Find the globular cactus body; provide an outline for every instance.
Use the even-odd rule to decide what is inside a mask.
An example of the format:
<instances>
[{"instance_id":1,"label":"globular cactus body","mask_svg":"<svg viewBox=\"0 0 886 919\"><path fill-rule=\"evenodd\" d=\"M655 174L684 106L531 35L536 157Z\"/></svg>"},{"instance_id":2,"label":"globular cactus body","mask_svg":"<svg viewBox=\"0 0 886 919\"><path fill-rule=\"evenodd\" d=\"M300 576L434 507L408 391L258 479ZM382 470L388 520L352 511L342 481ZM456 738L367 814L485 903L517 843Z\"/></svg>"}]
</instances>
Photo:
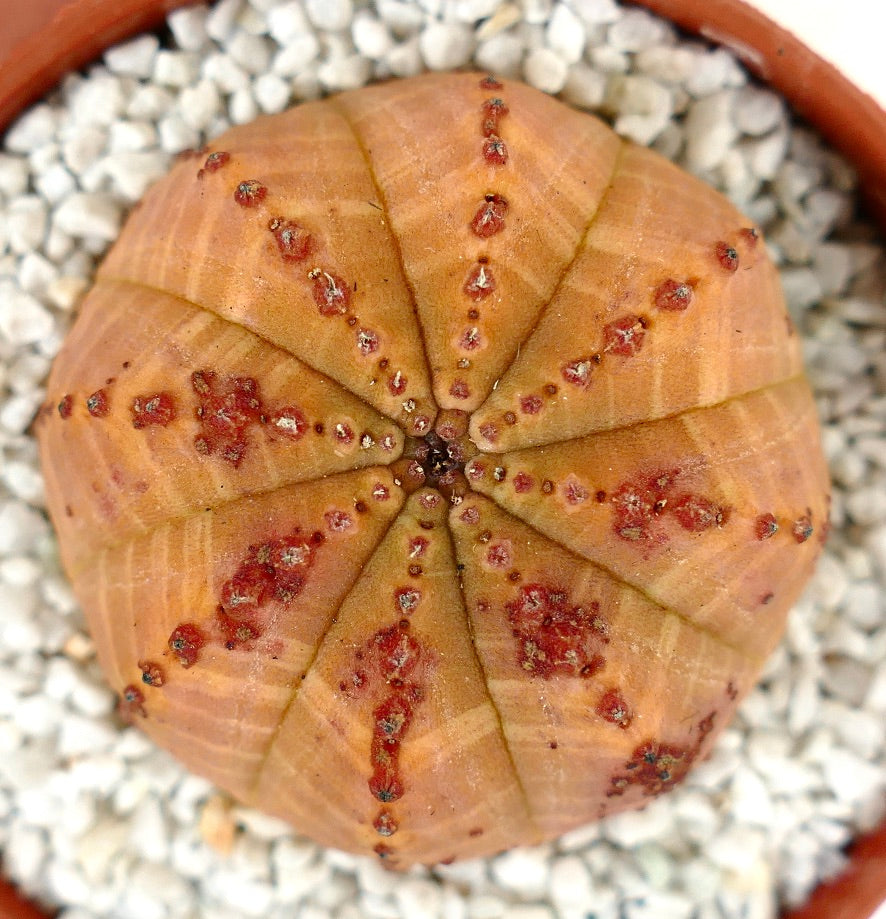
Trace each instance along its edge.
<instances>
[{"instance_id":1,"label":"globular cactus body","mask_svg":"<svg viewBox=\"0 0 886 919\"><path fill-rule=\"evenodd\" d=\"M380 855L396 865L481 855L554 836L584 821L642 803L677 784L706 753L780 637L787 612L811 570L826 528L827 483L812 400L773 267L758 232L722 197L652 153L626 144L599 122L517 83L462 74L422 77L349 93L231 130L201 153L181 160L138 206L101 269L53 371L39 430L49 500L67 570L88 616L103 666L129 717L194 770L328 845Z\"/></svg>"}]
</instances>

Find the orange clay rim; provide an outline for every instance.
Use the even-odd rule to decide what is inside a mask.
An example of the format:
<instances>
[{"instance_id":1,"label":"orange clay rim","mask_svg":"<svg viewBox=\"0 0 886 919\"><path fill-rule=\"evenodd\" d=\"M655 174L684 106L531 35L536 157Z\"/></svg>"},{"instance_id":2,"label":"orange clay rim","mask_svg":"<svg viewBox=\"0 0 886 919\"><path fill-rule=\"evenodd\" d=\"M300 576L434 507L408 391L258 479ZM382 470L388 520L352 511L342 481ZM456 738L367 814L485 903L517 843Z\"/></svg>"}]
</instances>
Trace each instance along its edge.
<instances>
[{"instance_id":1,"label":"orange clay rim","mask_svg":"<svg viewBox=\"0 0 886 919\"><path fill-rule=\"evenodd\" d=\"M886 111L792 35L740 0L625 0L643 6L695 34L731 49L752 72L782 94L800 115L809 120L857 168L866 202L881 226L886 230ZM0 32L0 131L4 131L20 112L51 90L68 71L76 70L98 57L106 48L133 35L158 27L171 10L188 5L191 0L5 0L7 7ZM0 879L0 915L14 919L39 919L43 914L20 900L12 887ZM867 919L877 902L869 899L864 903L841 903L839 919ZM835 902L817 903L815 896L802 913L803 919L836 919ZM849 872L867 869L870 861L861 850ZM886 886L881 870L875 869L881 889L879 896L886 896ZM874 835L882 854L884 828ZM847 899L854 898L850 888Z\"/></svg>"}]
</instances>

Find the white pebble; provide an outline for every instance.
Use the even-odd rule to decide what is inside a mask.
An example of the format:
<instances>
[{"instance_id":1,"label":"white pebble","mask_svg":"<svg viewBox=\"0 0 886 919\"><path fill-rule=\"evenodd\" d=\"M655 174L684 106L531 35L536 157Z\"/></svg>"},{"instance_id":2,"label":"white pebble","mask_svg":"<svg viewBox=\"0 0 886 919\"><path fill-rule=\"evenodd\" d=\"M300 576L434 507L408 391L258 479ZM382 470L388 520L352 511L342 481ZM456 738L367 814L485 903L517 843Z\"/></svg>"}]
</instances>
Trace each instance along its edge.
<instances>
[{"instance_id":1,"label":"white pebble","mask_svg":"<svg viewBox=\"0 0 886 919\"><path fill-rule=\"evenodd\" d=\"M0 555L8 555L14 552L30 551L36 544L44 539L48 531L48 525L44 518L35 510L18 501L8 500L0 502ZM0 285L0 304L6 299L6 293Z\"/></svg>"},{"instance_id":2,"label":"white pebble","mask_svg":"<svg viewBox=\"0 0 886 919\"><path fill-rule=\"evenodd\" d=\"M119 118L125 109L126 97L121 80L112 74L107 73L82 81L69 96L69 104L73 121L78 124L85 125L93 124L106 127Z\"/></svg>"},{"instance_id":3,"label":"white pebble","mask_svg":"<svg viewBox=\"0 0 886 919\"><path fill-rule=\"evenodd\" d=\"M860 581L851 585L846 592L845 611L854 624L863 629L874 629L886 622L886 599L882 590L874 581Z\"/></svg>"},{"instance_id":4,"label":"white pebble","mask_svg":"<svg viewBox=\"0 0 886 919\"><path fill-rule=\"evenodd\" d=\"M100 193L77 193L65 200L53 213L53 222L63 231L74 237L91 237L111 241L115 239L119 231L122 218L122 210L120 204L109 195Z\"/></svg>"},{"instance_id":5,"label":"white pebble","mask_svg":"<svg viewBox=\"0 0 886 919\"><path fill-rule=\"evenodd\" d=\"M871 487L856 490L846 498L846 509L855 522L862 525L875 525L886 521L886 492L880 487Z\"/></svg>"},{"instance_id":6,"label":"white pebble","mask_svg":"<svg viewBox=\"0 0 886 919\"><path fill-rule=\"evenodd\" d=\"M40 247L44 239L48 209L46 204L38 195L24 195L14 199L9 205L6 216L6 226L10 248L16 253L22 253Z\"/></svg>"},{"instance_id":7,"label":"white pebble","mask_svg":"<svg viewBox=\"0 0 886 919\"><path fill-rule=\"evenodd\" d=\"M256 101L263 112L269 114L282 112L289 102L291 92L289 84L275 73L265 73L258 77L255 82L254 93Z\"/></svg>"},{"instance_id":8,"label":"white pebble","mask_svg":"<svg viewBox=\"0 0 886 919\"><path fill-rule=\"evenodd\" d=\"M245 124L255 119L258 114L258 107L251 91L247 90L239 90L230 97L228 110L231 121L235 124Z\"/></svg>"},{"instance_id":9,"label":"white pebble","mask_svg":"<svg viewBox=\"0 0 886 919\"><path fill-rule=\"evenodd\" d=\"M153 34L144 34L130 41L116 45L106 51L104 55L104 62L112 73L146 78L150 76L153 70L155 56L159 48L159 39Z\"/></svg>"},{"instance_id":10,"label":"white pebble","mask_svg":"<svg viewBox=\"0 0 886 919\"><path fill-rule=\"evenodd\" d=\"M655 17L643 10L625 9L620 18L610 25L607 36L608 44L616 50L624 52L638 52L656 45L660 44L668 33L668 28L664 21Z\"/></svg>"},{"instance_id":11,"label":"white pebble","mask_svg":"<svg viewBox=\"0 0 886 919\"><path fill-rule=\"evenodd\" d=\"M685 87L690 94L696 97L702 97L718 91L729 85L731 72L734 65L729 53L721 49L710 51L698 51L694 52L693 66L685 82Z\"/></svg>"},{"instance_id":12,"label":"white pebble","mask_svg":"<svg viewBox=\"0 0 886 919\"><path fill-rule=\"evenodd\" d=\"M740 875L749 873L759 859L764 847L764 838L763 831L739 825L733 825L720 832L710 841L705 853L706 857L716 865Z\"/></svg>"},{"instance_id":13,"label":"white pebble","mask_svg":"<svg viewBox=\"0 0 886 919\"><path fill-rule=\"evenodd\" d=\"M155 795L147 795L139 804L129 819L129 846L144 858L153 862L162 862L168 858L170 842L168 822L158 799Z\"/></svg>"},{"instance_id":14,"label":"white pebble","mask_svg":"<svg viewBox=\"0 0 886 919\"><path fill-rule=\"evenodd\" d=\"M848 801L866 801L873 803L886 789L886 776L883 769L862 759L849 751L838 748L833 749L828 757L822 762L821 767L827 785L839 800Z\"/></svg>"},{"instance_id":15,"label":"white pebble","mask_svg":"<svg viewBox=\"0 0 886 919\"><path fill-rule=\"evenodd\" d=\"M682 47L669 47L659 45L643 49L636 54L635 62L638 70L645 75L664 82L677 84L685 81L692 69L694 58L693 53Z\"/></svg>"},{"instance_id":16,"label":"white pebble","mask_svg":"<svg viewBox=\"0 0 886 919\"><path fill-rule=\"evenodd\" d=\"M547 854L543 848L516 848L496 857L491 864L491 873L496 882L511 891L518 893L524 898L536 898L542 896L547 884L548 873Z\"/></svg>"},{"instance_id":17,"label":"white pebble","mask_svg":"<svg viewBox=\"0 0 886 919\"><path fill-rule=\"evenodd\" d=\"M301 4L295 0L291 0L270 9L267 19L269 35L279 44L285 46L298 39L306 33L310 34L310 26Z\"/></svg>"},{"instance_id":18,"label":"white pebble","mask_svg":"<svg viewBox=\"0 0 886 919\"><path fill-rule=\"evenodd\" d=\"M464 66L469 60L473 50L473 34L467 26L455 23L432 22L421 32L419 45L422 57L427 67L432 70L447 70Z\"/></svg>"},{"instance_id":19,"label":"white pebble","mask_svg":"<svg viewBox=\"0 0 886 919\"><path fill-rule=\"evenodd\" d=\"M189 149L196 149L200 144L200 136L198 131L186 123L179 113L172 113L160 121L158 126L162 150L169 154L177 154Z\"/></svg>"},{"instance_id":20,"label":"white pebble","mask_svg":"<svg viewBox=\"0 0 886 919\"><path fill-rule=\"evenodd\" d=\"M318 58L321 49L319 41L313 33L306 33L298 39L282 48L274 57L272 64L272 71L282 77L293 77L305 70L310 64Z\"/></svg>"},{"instance_id":21,"label":"white pebble","mask_svg":"<svg viewBox=\"0 0 886 919\"><path fill-rule=\"evenodd\" d=\"M41 567L35 560L26 556L11 556L0 561L0 580L14 587L27 587L35 584L41 575Z\"/></svg>"},{"instance_id":22,"label":"white pebble","mask_svg":"<svg viewBox=\"0 0 886 919\"><path fill-rule=\"evenodd\" d=\"M24 194L27 188L28 180L28 166L24 158L5 153L0 153L0 193L10 198Z\"/></svg>"},{"instance_id":23,"label":"white pebble","mask_svg":"<svg viewBox=\"0 0 886 919\"><path fill-rule=\"evenodd\" d=\"M233 61L250 74L257 75L265 72L269 68L271 57L271 49L268 41L263 37L250 34L244 31L237 31L227 44L227 52Z\"/></svg>"},{"instance_id":24,"label":"white pebble","mask_svg":"<svg viewBox=\"0 0 886 919\"><path fill-rule=\"evenodd\" d=\"M111 861L122 851L129 832L127 825L123 821L108 817L99 820L78 839L74 853L77 864L91 884L98 885L107 873Z\"/></svg>"},{"instance_id":25,"label":"white pebble","mask_svg":"<svg viewBox=\"0 0 886 919\"><path fill-rule=\"evenodd\" d=\"M71 310L79 302L89 285L88 281L82 277L62 276L51 283L47 291L47 299L60 310Z\"/></svg>"},{"instance_id":26,"label":"white pebble","mask_svg":"<svg viewBox=\"0 0 886 919\"><path fill-rule=\"evenodd\" d=\"M352 0L304 0L305 11L312 24L317 28L328 31L342 31L349 28L353 15L353 5Z\"/></svg>"},{"instance_id":27,"label":"white pebble","mask_svg":"<svg viewBox=\"0 0 886 919\"><path fill-rule=\"evenodd\" d=\"M784 104L780 98L771 91L752 86L746 86L739 90L736 97L734 112L736 125L743 133L753 136L762 136L778 126L784 117Z\"/></svg>"},{"instance_id":28,"label":"white pebble","mask_svg":"<svg viewBox=\"0 0 886 919\"><path fill-rule=\"evenodd\" d=\"M84 905L88 902L90 895L90 887L82 873L76 866L64 862L52 860L49 864L46 874L46 880L55 897L61 902L73 905Z\"/></svg>"},{"instance_id":29,"label":"white pebble","mask_svg":"<svg viewBox=\"0 0 886 919\"><path fill-rule=\"evenodd\" d=\"M140 199L151 184L163 176L169 169L169 159L167 155L155 150L142 152L121 152L110 155L103 159L101 164L106 174L111 178L115 191L128 200L134 202Z\"/></svg>"},{"instance_id":30,"label":"white pebble","mask_svg":"<svg viewBox=\"0 0 886 919\"><path fill-rule=\"evenodd\" d=\"M764 827L770 824L773 818L773 810L771 797L766 784L754 770L747 766L737 769L730 786L731 796L731 814L740 821L744 823L760 825Z\"/></svg>"},{"instance_id":31,"label":"white pebble","mask_svg":"<svg viewBox=\"0 0 886 919\"><path fill-rule=\"evenodd\" d=\"M575 64L581 59L584 49L586 38L584 25L575 13L565 4L558 4L555 8L546 29L546 39L549 46L562 60L569 64Z\"/></svg>"},{"instance_id":32,"label":"white pebble","mask_svg":"<svg viewBox=\"0 0 886 919\"><path fill-rule=\"evenodd\" d=\"M231 93L250 87L250 77L246 70L233 60L230 56L220 53L207 55L202 64L202 73L204 77L214 82L222 92Z\"/></svg>"},{"instance_id":33,"label":"white pebble","mask_svg":"<svg viewBox=\"0 0 886 919\"><path fill-rule=\"evenodd\" d=\"M158 118L171 109L173 104L173 98L169 91L162 87L154 85L138 86L132 95L127 106L127 114L130 118L145 119L154 119Z\"/></svg>"},{"instance_id":34,"label":"white pebble","mask_svg":"<svg viewBox=\"0 0 886 919\"><path fill-rule=\"evenodd\" d=\"M588 55L594 67L604 73L626 73L629 69L629 59L626 54L608 45L591 47Z\"/></svg>"},{"instance_id":35,"label":"white pebble","mask_svg":"<svg viewBox=\"0 0 886 919\"><path fill-rule=\"evenodd\" d=\"M374 60L380 60L389 52L393 44L393 39L385 25L368 10L360 10L355 16L351 27L352 35L355 46L360 53Z\"/></svg>"},{"instance_id":36,"label":"white pebble","mask_svg":"<svg viewBox=\"0 0 886 919\"><path fill-rule=\"evenodd\" d=\"M552 863L550 871L549 889L552 902L559 908L586 906L593 901L594 889L586 864L578 855L568 855L555 858Z\"/></svg>"},{"instance_id":37,"label":"white pebble","mask_svg":"<svg viewBox=\"0 0 886 919\"><path fill-rule=\"evenodd\" d=\"M349 56L326 61L318 67L317 75L321 83L328 91L333 92L355 89L365 84L371 70L371 64L360 55L354 54Z\"/></svg>"},{"instance_id":38,"label":"white pebble","mask_svg":"<svg viewBox=\"0 0 886 919\"><path fill-rule=\"evenodd\" d=\"M524 77L529 84L542 91L552 94L560 92L564 87L568 74L568 65L557 53L548 48L538 48L529 53L524 62Z\"/></svg>"},{"instance_id":39,"label":"white pebble","mask_svg":"<svg viewBox=\"0 0 886 919\"><path fill-rule=\"evenodd\" d=\"M215 84L210 79L202 79L194 85L183 90L178 103L178 109L184 122L190 127L196 130L205 130L221 110L221 100Z\"/></svg>"},{"instance_id":40,"label":"white pebble","mask_svg":"<svg viewBox=\"0 0 886 919\"><path fill-rule=\"evenodd\" d=\"M5 142L6 152L28 154L35 149L44 145L52 140L59 122L60 114L48 105L40 104L29 109L13 123L6 133Z\"/></svg>"},{"instance_id":41,"label":"white pebble","mask_svg":"<svg viewBox=\"0 0 886 919\"><path fill-rule=\"evenodd\" d=\"M108 143L109 151L113 153L124 152L137 152L146 150L154 146L157 141L157 131L149 121L121 120L110 126L108 137Z\"/></svg>"},{"instance_id":42,"label":"white pebble","mask_svg":"<svg viewBox=\"0 0 886 919\"><path fill-rule=\"evenodd\" d=\"M715 168L724 158L737 135L737 131L732 119L732 110L734 102L733 92L723 91L698 100L691 105L686 120L686 165L692 172L701 172Z\"/></svg>"},{"instance_id":43,"label":"white pebble","mask_svg":"<svg viewBox=\"0 0 886 919\"><path fill-rule=\"evenodd\" d=\"M661 799L653 802L641 811L626 811L608 818L604 822L602 827L605 837L623 847L628 848L658 839L674 828L674 816L667 804Z\"/></svg>"},{"instance_id":44,"label":"white pebble","mask_svg":"<svg viewBox=\"0 0 886 919\"><path fill-rule=\"evenodd\" d=\"M58 275L58 268L38 252L31 251L25 254L22 258L19 265L18 279L24 291L39 298L44 296L49 286ZM31 379L32 384L40 381Z\"/></svg>"},{"instance_id":45,"label":"white pebble","mask_svg":"<svg viewBox=\"0 0 886 919\"><path fill-rule=\"evenodd\" d=\"M220 0L211 7L205 22L206 31L209 37L220 43L227 40L235 27L238 16L242 8L242 0Z\"/></svg>"},{"instance_id":46,"label":"white pebble","mask_svg":"<svg viewBox=\"0 0 886 919\"><path fill-rule=\"evenodd\" d=\"M192 83L197 77L199 70L199 58L195 53L189 52L161 50L156 56L154 64L153 81L162 85L177 88L182 88Z\"/></svg>"},{"instance_id":47,"label":"white pebble","mask_svg":"<svg viewBox=\"0 0 886 919\"><path fill-rule=\"evenodd\" d=\"M764 180L769 180L775 177L783 164L788 144L788 134L786 130L776 130L765 137L745 143L742 147L746 153L749 166L757 177Z\"/></svg>"},{"instance_id":48,"label":"white pebble","mask_svg":"<svg viewBox=\"0 0 886 919\"><path fill-rule=\"evenodd\" d=\"M174 37L177 44L182 50L191 51L198 51L204 46L208 39L207 26L209 11L206 6L196 5L172 11L167 18L167 23Z\"/></svg>"},{"instance_id":49,"label":"white pebble","mask_svg":"<svg viewBox=\"0 0 886 919\"><path fill-rule=\"evenodd\" d=\"M463 23L472 24L490 17L496 13L502 0L454 0L452 11L454 18Z\"/></svg>"},{"instance_id":50,"label":"white pebble","mask_svg":"<svg viewBox=\"0 0 886 919\"><path fill-rule=\"evenodd\" d=\"M56 163L39 174L35 182L36 190L51 204L55 204L74 191L76 187L75 179L62 163Z\"/></svg>"},{"instance_id":51,"label":"white pebble","mask_svg":"<svg viewBox=\"0 0 886 919\"><path fill-rule=\"evenodd\" d=\"M274 894L269 884L251 880L231 871L217 869L207 880L207 884L217 897L239 915L245 917L263 917L269 912Z\"/></svg>"},{"instance_id":52,"label":"white pebble","mask_svg":"<svg viewBox=\"0 0 886 919\"><path fill-rule=\"evenodd\" d=\"M38 392L18 395L5 400L0 408L0 426L7 431L19 435L24 434L32 422L42 400Z\"/></svg>"},{"instance_id":53,"label":"white pebble","mask_svg":"<svg viewBox=\"0 0 886 919\"><path fill-rule=\"evenodd\" d=\"M72 713L68 713L62 722L58 742L58 749L61 756L75 757L90 753L109 750L113 747L116 737L113 726L103 721L97 721L90 717Z\"/></svg>"},{"instance_id":54,"label":"white pebble","mask_svg":"<svg viewBox=\"0 0 886 919\"><path fill-rule=\"evenodd\" d=\"M250 2L241 12L237 19L237 24L239 28L253 35L268 35L268 25L266 17L261 10L257 10Z\"/></svg>"},{"instance_id":55,"label":"white pebble","mask_svg":"<svg viewBox=\"0 0 886 919\"><path fill-rule=\"evenodd\" d=\"M477 48L475 60L479 68L502 77L518 78L522 75L523 45L517 36L508 32L503 32L483 41Z\"/></svg>"},{"instance_id":56,"label":"white pebble","mask_svg":"<svg viewBox=\"0 0 886 919\"><path fill-rule=\"evenodd\" d=\"M399 910L399 914L410 919L438 919L441 915L441 887L428 879L414 877L405 877L395 890L395 901Z\"/></svg>"},{"instance_id":57,"label":"white pebble","mask_svg":"<svg viewBox=\"0 0 886 919\"><path fill-rule=\"evenodd\" d=\"M73 762L68 773L68 777L73 788L86 791L93 791L105 796L120 785L125 771L125 765L112 753L99 752L78 758ZM97 723L83 719L83 728L88 721L95 729ZM67 718L62 726L66 726L71 719Z\"/></svg>"},{"instance_id":58,"label":"white pebble","mask_svg":"<svg viewBox=\"0 0 886 919\"><path fill-rule=\"evenodd\" d=\"M48 854L47 836L44 830L17 822L13 826L4 849L4 869L21 885L25 887L32 886L39 880L44 869L44 861Z\"/></svg>"},{"instance_id":59,"label":"white pebble","mask_svg":"<svg viewBox=\"0 0 886 919\"><path fill-rule=\"evenodd\" d=\"M17 286L6 280L0 280L0 338L13 345L20 346L37 342L49 335L54 326L52 316L36 298L20 290Z\"/></svg>"},{"instance_id":60,"label":"white pebble","mask_svg":"<svg viewBox=\"0 0 886 919\"><path fill-rule=\"evenodd\" d=\"M63 714L63 708L58 702L46 696L34 695L21 699L13 714L14 721L25 735L31 737L46 737L54 734L62 720Z\"/></svg>"},{"instance_id":61,"label":"white pebble","mask_svg":"<svg viewBox=\"0 0 886 919\"><path fill-rule=\"evenodd\" d=\"M876 672L870 682L863 704L866 709L880 714L881 718L886 712L886 668L881 667Z\"/></svg>"}]
</instances>

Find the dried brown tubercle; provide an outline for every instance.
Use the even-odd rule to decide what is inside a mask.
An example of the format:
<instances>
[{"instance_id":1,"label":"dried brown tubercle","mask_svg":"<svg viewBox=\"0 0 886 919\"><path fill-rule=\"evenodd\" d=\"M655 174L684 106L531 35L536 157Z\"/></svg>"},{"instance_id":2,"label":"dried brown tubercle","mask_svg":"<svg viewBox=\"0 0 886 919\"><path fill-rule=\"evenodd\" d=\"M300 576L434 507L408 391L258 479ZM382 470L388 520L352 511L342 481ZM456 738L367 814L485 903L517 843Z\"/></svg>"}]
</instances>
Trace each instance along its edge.
<instances>
[{"instance_id":1,"label":"dried brown tubercle","mask_svg":"<svg viewBox=\"0 0 886 919\"><path fill-rule=\"evenodd\" d=\"M541 840L668 791L705 756L780 637L787 612L811 571L826 531L828 486L813 403L774 270L757 230L722 197L653 153L623 143L602 123L518 83L463 73L393 82L309 104L226 133L200 159L183 158L135 211L108 257L53 370L39 431L48 497L65 565L89 619L104 670L121 697L120 712L191 767L248 803L281 816L322 843L378 856L395 866L482 855Z\"/></svg>"}]
</instances>

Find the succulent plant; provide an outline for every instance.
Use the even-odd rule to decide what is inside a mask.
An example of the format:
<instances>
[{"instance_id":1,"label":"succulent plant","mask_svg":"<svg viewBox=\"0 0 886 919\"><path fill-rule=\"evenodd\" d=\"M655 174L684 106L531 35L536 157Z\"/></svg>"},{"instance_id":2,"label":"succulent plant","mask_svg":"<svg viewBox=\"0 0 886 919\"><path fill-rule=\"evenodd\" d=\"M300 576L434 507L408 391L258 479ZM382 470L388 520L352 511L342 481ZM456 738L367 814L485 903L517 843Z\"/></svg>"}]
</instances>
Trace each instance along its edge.
<instances>
[{"instance_id":1,"label":"succulent plant","mask_svg":"<svg viewBox=\"0 0 886 919\"><path fill-rule=\"evenodd\" d=\"M135 210L105 262L52 372L39 430L49 503L65 566L87 615L107 678L121 695L121 712L194 770L325 844L378 855L394 866L476 856L553 837L583 822L644 803L679 783L706 754L780 638L787 612L811 571L826 531L828 483L799 346L759 232L720 195L652 152L625 143L599 121L516 82L460 74L433 75L361 89L230 130L204 151L183 157Z\"/></svg>"}]
</instances>

